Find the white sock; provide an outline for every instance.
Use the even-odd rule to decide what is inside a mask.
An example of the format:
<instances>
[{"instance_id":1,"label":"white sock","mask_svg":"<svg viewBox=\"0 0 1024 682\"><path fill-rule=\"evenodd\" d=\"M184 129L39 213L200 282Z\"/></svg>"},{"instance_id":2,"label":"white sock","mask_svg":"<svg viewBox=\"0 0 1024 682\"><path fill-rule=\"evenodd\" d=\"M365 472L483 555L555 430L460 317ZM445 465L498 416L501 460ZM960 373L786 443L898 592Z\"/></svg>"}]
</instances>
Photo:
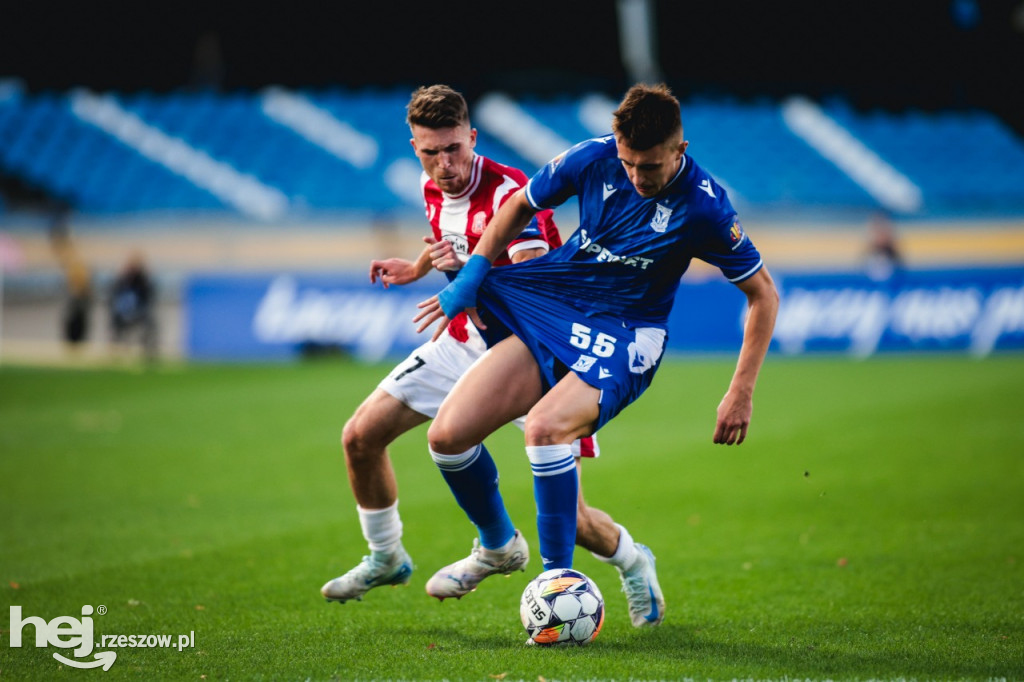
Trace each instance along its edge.
<instances>
[{"instance_id":1,"label":"white sock","mask_svg":"<svg viewBox=\"0 0 1024 682\"><path fill-rule=\"evenodd\" d=\"M628 570L636 560L637 556L637 552L636 547L632 538L628 531L620 524L615 524L619 531L619 538L618 545L613 555L609 557L605 557L592 552L592 555L601 561L612 565L622 571Z\"/></svg>"},{"instance_id":2,"label":"white sock","mask_svg":"<svg viewBox=\"0 0 1024 682\"><path fill-rule=\"evenodd\" d=\"M402 524L398 511L398 500L394 504L384 509L365 509L357 505L357 510L364 537L367 541L371 551L391 554L399 547L402 533Z\"/></svg>"}]
</instances>

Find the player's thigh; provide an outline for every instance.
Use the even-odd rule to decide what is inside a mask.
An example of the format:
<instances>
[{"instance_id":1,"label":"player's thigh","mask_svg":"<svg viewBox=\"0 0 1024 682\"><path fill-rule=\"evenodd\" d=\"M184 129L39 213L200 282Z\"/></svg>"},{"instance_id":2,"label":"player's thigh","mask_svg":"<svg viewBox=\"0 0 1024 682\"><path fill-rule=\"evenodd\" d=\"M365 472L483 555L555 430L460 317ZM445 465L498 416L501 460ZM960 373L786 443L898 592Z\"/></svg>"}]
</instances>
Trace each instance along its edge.
<instances>
[{"instance_id":1,"label":"player's thigh","mask_svg":"<svg viewBox=\"0 0 1024 682\"><path fill-rule=\"evenodd\" d=\"M377 386L413 410L431 418L435 416L442 402L458 380L484 351L482 346L478 349L473 345L461 343L445 334L439 340L425 343L413 351L405 360L400 362Z\"/></svg>"},{"instance_id":2,"label":"player's thigh","mask_svg":"<svg viewBox=\"0 0 1024 682\"><path fill-rule=\"evenodd\" d=\"M527 413L543 392L540 375L536 362L524 344L514 335L497 344L483 355L458 381L443 403L431 428L437 435L455 433L470 446L481 441L493 431Z\"/></svg>"},{"instance_id":3,"label":"player's thigh","mask_svg":"<svg viewBox=\"0 0 1024 682\"><path fill-rule=\"evenodd\" d=\"M526 425L526 441L528 445L545 445L571 442L576 439L590 435L600 414L600 391L582 380L573 372L569 372L531 408L527 416Z\"/></svg>"},{"instance_id":4,"label":"player's thigh","mask_svg":"<svg viewBox=\"0 0 1024 682\"><path fill-rule=\"evenodd\" d=\"M346 448L372 447L379 448L384 447L409 430L429 420L428 416L414 410L381 388L377 388L365 399L345 425L343 439Z\"/></svg>"}]
</instances>

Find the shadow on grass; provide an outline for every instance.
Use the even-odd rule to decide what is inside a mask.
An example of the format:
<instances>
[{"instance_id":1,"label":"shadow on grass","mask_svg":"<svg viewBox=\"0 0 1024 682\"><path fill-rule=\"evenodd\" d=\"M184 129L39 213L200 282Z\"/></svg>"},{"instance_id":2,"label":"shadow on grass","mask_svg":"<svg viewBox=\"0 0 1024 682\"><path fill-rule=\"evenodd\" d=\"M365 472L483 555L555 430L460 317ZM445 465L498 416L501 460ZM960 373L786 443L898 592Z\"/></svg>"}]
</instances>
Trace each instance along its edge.
<instances>
[{"instance_id":1,"label":"shadow on grass","mask_svg":"<svg viewBox=\"0 0 1024 682\"><path fill-rule=\"evenodd\" d=\"M843 624L819 624L820 636L811 641L794 637L777 644L738 641L726 642L683 626L665 624L656 629L632 632L628 637L611 637L596 641L591 650L612 656L621 661L634 661L638 670L646 670L653 661L661 661L677 676L701 676L710 672L719 675L822 678L841 679L847 678L900 677L924 679L965 679L1017 678L1024 672L1019 646L1006 646L1003 656L993 656L992 652L968 651L940 651L919 647L868 649L851 640Z\"/></svg>"},{"instance_id":2,"label":"shadow on grass","mask_svg":"<svg viewBox=\"0 0 1024 682\"><path fill-rule=\"evenodd\" d=\"M508 657L529 670L542 660L545 666L557 670L563 667L570 678L577 664L583 664L596 675L608 674L619 677L624 668L639 676L669 678L719 676L849 679L853 678L984 679L1018 677L1024 668L1009 647L1003 657L994 658L984 652L939 652L917 648L865 650L843 634L845 626L832 624L822 626L823 634L813 642L793 637L779 644L719 640L680 625L664 624L660 628L601 634L594 643L586 647L564 646L551 648L527 647L518 641L511 644L507 635L435 627L409 626L395 630L399 637L428 642L431 650L445 656L469 653Z\"/></svg>"}]
</instances>

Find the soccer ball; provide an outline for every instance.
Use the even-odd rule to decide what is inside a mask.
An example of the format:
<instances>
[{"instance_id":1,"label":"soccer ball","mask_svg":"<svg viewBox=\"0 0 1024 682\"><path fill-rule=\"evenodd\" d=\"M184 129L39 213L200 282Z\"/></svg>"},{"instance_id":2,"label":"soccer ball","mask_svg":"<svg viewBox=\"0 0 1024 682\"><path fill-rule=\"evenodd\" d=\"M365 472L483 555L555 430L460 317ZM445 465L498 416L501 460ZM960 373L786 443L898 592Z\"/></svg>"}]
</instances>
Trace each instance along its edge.
<instances>
[{"instance_id":1,"label":"soccer ball","mask_svg":"<svg viewBox=\"0 0 1024 682\"><path fill-rule=\"evenodd\" d=\"M604 618L604 602L600 591L595 583L582 573L571 569L552 569L537 576L526 587L521 598L520 611L521 620L531 640L538 645L574 644L583 645L594 640L602 627Z\"/></svg>"}]
</instances>

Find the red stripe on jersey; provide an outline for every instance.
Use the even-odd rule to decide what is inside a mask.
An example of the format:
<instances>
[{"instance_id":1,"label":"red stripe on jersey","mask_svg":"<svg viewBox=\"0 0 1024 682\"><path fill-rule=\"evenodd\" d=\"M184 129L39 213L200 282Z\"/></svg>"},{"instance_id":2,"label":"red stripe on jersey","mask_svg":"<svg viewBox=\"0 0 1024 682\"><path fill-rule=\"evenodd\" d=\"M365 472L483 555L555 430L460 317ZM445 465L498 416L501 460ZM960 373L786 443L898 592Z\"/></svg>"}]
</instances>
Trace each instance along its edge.
<instances>
[{"instance_id":1,"label":"red stripe on jersey","mask_svg":"<svg viewBox=\"0 0 1024 682\"><path fill-rule=\"evenodd\" d=\"M463 260L473 253L484 231L498 209L517 190L526 184L527 176L518 169L498 163L477 154L473 161L470 179L466 189L458 195L446 195L425 173L421 176L426 215L432 228L434 239L448 239ZM551 209L537 213L538 226L541 232L540 239L547 243L549 250L559 247L562 243ZM449 324L449 333L460 342L468 340L466 315L460 315ZM497 258L494 265L500 266L512 263L506 251ZM520 243L536 241L538 237L528 236L511 241L510 247Z\"/></svg>"},{"instance_id":2,"label":"red stripe on jersey","mask_svg":"<svg viewBox=\"0 0 1024 682\"><path fill-rule=\"evenodd\" d=\"M526 183L528 177L521 171L478 155L474 159L469 183L466 190L458 195L447 195L424 173L422 187L427 217L436 239L449 239L459 255L467 257L474 251L479 240L496 211L512 194ZM561 245L561 238L553 219L553 213L549 210L540 212L537 216L542 238L553 249ZM508 265L511 261L505 252L495 262L495 266ZM510 246L523 241L535 241L536 236L513 240Z\"/></svg>"}]
</instances>

